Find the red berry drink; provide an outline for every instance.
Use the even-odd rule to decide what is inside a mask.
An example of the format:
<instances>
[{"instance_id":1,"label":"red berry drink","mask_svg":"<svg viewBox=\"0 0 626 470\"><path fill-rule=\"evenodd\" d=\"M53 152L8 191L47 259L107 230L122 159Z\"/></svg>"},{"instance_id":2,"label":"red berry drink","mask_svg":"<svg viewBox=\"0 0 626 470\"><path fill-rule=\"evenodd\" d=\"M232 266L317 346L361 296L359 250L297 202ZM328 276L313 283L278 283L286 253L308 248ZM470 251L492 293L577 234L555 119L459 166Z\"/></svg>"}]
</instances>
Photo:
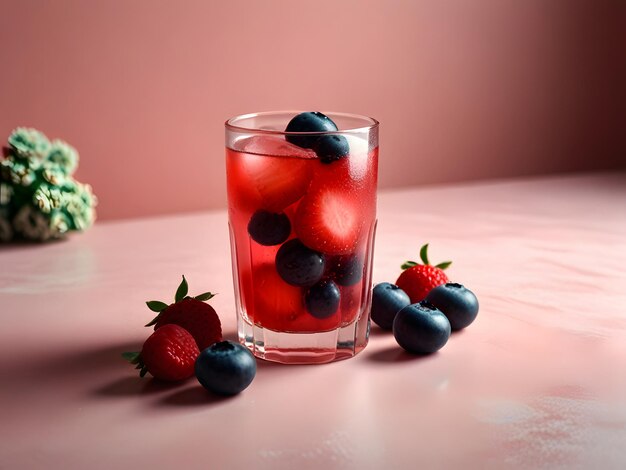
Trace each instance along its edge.
<instances>
[{"instance_id":1,"label":"red berry drink","mask_svg":"<svg viewBox=\"0 0 626 470\"><path fill-rule=\"evenodd\" d=\"M311 112L274 112L240 116L226 122L226 161L230 235L238 318L239 339L258 357L285 363L321 363L354 356L367 345L371 299L371 270L376 218L376 196L378 157L378 123L372 119L354 115Z\"/></svg>"}]
</instances>

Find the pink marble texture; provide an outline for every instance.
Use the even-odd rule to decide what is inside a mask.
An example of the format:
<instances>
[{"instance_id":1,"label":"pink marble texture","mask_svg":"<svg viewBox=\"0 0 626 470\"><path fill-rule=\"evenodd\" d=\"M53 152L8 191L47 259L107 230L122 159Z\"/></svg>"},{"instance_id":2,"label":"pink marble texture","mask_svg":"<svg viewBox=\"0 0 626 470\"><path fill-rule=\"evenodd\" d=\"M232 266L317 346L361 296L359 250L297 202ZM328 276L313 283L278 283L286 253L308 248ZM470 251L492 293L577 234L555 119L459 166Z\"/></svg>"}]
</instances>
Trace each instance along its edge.
<instances>
[{"instance_id":1,"label":"pink marble texture","mask_svg":"<svg viewBox=\"0 0 626 470\"><path fill-rule=\"evenodd\" d=\"M478 318L467 330L454 334L443 350L429 357L413 357L401 351L391 336L373 327L370 345L355 359L319 366L285 366L260 362L257 378L240 396L219 400L208 395L193 379L177 386L163 386L148 378L140 380L118 354L139 348L148 331L142 326L151 316L143 301L172 295L182 273L187 274L192 294L210 289L220 294L211 301L222 318L227 338L235 337L235 317L225 212L215 212L98 224L93 230L58 244L0 247L0 374L0 469L217 468L303 469L456 468L528 469L583 468L623 469L626 463L626 174L596 174L411 189L380 193L374 281L393 281L403 260L416 257L421 242L431 242L431 259L453 259L449 277L475 290L482 304Z\"/></svg>"}]
</instances>

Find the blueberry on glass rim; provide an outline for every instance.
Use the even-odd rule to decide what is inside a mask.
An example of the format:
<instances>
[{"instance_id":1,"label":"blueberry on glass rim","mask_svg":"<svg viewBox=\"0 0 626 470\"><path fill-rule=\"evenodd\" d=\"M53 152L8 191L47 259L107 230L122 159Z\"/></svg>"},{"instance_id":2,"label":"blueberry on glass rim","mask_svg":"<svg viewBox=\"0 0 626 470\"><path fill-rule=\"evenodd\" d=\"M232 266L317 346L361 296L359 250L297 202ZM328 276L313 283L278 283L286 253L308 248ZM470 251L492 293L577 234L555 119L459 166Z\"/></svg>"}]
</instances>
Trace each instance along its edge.
<instances>
[{"instance_id":1,"label":"blueberry on glass rim","mask_svg":"<svg viewBox=\"0 0 626 470\"><path fill-rule=\"evenodd\" d=\"M348 142L345 136L333 134L331 135L325 135L320 137L316 143L314 149L321 162L325 164L329 164L342 158L348 156L350 150Z\"/></svg>"},{"instance_id":2,"label":"blueberry on glass rim","mask_svg":"<svg viewBox=\"0 0 626 470\"><path fill-rule=\"evenodd\" d=\"M285 130L287 132L299 133L318 132L330 132L338 130L336 124L327 116L320 112L304 112L295 116L288 124ZM314 148L319 138L317 135L294 135L286 134L286 140L295 145L304 148Z\"/></svg>"},{"instance_id":3,"label":"blueberry on glass rim","mask_svg":"<svg viewBox=\"0 0 626 470\"><path fill-rule=\"evenodd\" d=\"M434 288L430 291L425 300L429 302L442 311L449 321L453 330L457 330L462 329L468 326L476 319L479 308L478 300L474 293L460 284L456 283L447 283Z\"/></svg>"}]
</instances>

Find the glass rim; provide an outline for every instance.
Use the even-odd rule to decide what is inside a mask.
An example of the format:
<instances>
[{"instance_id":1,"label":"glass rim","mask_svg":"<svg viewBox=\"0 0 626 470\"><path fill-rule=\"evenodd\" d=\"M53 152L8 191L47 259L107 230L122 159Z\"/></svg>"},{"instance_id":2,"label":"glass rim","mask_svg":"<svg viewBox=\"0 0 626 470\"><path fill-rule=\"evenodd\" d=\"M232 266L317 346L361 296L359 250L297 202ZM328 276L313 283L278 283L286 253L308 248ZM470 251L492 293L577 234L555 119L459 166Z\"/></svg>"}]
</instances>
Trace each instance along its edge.
<instances>
[{"instance_id":1,"label":"glass rim","mask_svg":"<svg viewBox=\"0 0 626 470\"><path fill-rule=\"evenodd\" d=\"M227 130L237 132L242 132L272 135L321 135L368 132L379 127L379 121L371 117L352 113L332 112L321 112L332 119L333 116L363 120L370 123L367 125L334 131L295 132L291 132L268 129L263 129L252 127L247 127L234 124L238 121L258 117L282 115L296 115L305 112L300 110L285 110L283 111L267 111L237 115L225 121L224 125Z\"/></svg>"}]
</instances>

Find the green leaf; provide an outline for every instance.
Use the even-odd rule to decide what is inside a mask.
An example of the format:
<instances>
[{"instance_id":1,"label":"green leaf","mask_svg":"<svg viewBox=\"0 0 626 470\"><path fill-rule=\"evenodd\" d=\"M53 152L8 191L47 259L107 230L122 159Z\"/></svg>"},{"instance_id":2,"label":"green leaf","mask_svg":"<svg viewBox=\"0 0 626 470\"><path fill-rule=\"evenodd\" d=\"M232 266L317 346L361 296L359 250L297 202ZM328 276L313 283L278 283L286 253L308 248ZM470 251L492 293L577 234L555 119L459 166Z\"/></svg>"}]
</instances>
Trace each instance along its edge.
<instances>
[{"instance_id":1,"label":"green leaf","mask_svg":"<svg viewBox=\"0 0 626 470\"><path fill-rule=\"evenodd\" d=\"M183 274L181 283L178 288L175 295L175 301L178 302L185 298L188 292L188 285L184 275Z\"/></svg>"},{"instance_id":2,"label":"green leaf","mask_svg":"<svg viewBox=\"0 0 626 470\"><path fill-rule=\"evenodd\" d=\"M452 263L452 261L445 261L447 262L443 262L436 265L435 267L439 268L443 270L444 270L449 267Z\"/></svg>"},{"instance_id":3,"label":"green leaf","mask_svg":"<svg viewBox=\"0 0 626 470\"><path fill-rule=\"evenodd\" d=\"M429 244L427 243L421 247L420 252L420 257L423 262L425 265L429 265L430 264L428 259L427 252Z\"/></svg>"},{"instance_id":4,"label":"green leaf","mask_svg":"<svg viewBox=\"0 0 626 470\"><path fill-rule=\"evenodd\" d=\"M146 304L151 311L159 313L167 308L169 306L165 303L160 301L147 301Z\"/></svg>"},{"instance_id":5,"label":"green leaf","mask_svg":"<svg viewBox=\"0 0 626 470\"><path fill-rule=\"evenodd\" d=\"M152 326L156 324L160 316L160 314L156 316L150 321L150 322L143 326L147 327Z\"/></svg>"},{"instance_id":6,"label":"green leaf","mask_svg":"<svg viewBox=\"0 0 626 470\"><path fill-rule=\"evenodd\" d=\"M122 355L123 358L132 364L138 364L140 360L140 352L123 352Z\"/></svg>"},{"instance_id":7,"label":"green leaf","mask_svg":"<svg viewBox=\"0 0 626 470\"><path fill-rule=\"evenodd\" d=\"M148 371L147 367L145 366L144 365L140 371L140 377L143 378L146 374Z\"/></svg>"},{"instance_id":8,"label":"green leaf","mask_svg":"<svg viewBox=\"0 0 626 470\"><path fill-rule=\"evenodd\" d=\"M404 270L405 270L417 265L419 264L413 261L408 261L401 265L401 269Z\"/></svg>"},{"instance_id":9,"label":"green leaf","mask_svg":"<svg viewBox=\"0 0 626 470\"><path fill-rule=\"evenodd\" d=\"M201 301L205 301L209 300L215 296L217 294L214 294L210 292L205 292L205 293L198 295L194 297L195 299Z\"/></svg>"}]
</instances>

